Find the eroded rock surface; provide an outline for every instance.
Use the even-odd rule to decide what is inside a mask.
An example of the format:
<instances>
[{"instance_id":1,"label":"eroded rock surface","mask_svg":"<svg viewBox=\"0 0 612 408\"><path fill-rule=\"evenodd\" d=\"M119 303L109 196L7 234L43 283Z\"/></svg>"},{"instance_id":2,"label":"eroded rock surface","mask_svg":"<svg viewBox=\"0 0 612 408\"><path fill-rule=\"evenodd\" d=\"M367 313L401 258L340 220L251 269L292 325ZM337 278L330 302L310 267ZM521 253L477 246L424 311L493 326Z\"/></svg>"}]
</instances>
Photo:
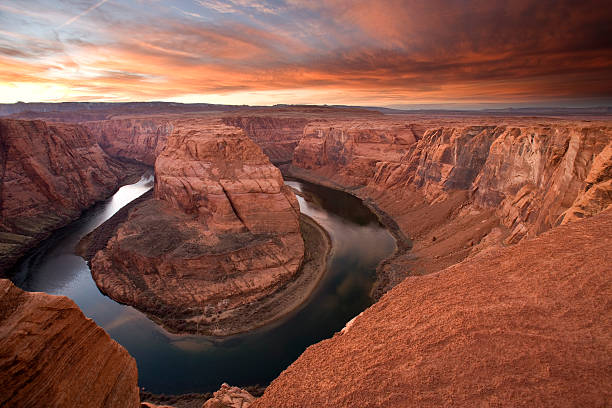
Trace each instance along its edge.
<instances>
[{"instance_id":1,"label":"eroded rock surface","mask_svg":"<svg viewBox=\"0 0 612 408\"><path fill-rule=\"evenodd\" d=\"M494 250L427 276L407 278L354 320L344 332L310 347L267 388L263 396L254 402L253 407L381 407L404 406L434 407L445 406L608 406L612 400L612 334L610 330L612 283L612 212L607 211L594 217L556 228L532 240L523 240L516 245Z\"/></svg>"},{"instance_id":2,"label":"eroded rock surface","mask_svg":"<svg viewBox=\"0 0 612 408\"><path fill-rule=\"evenodd\" d=\"M279 170L273 166L258 146L245 136L242 130L224 125L219 120L202 120L178 121L164 151L158 158L155 167L156 176L154 198L139 204L132 209L126 222L122 223L104 249L96 254L91 263L93 276L100 288L115 300L136 306L174 330L218 334L228 334L221 321L231 318L232 311L272 294L295 276L302 262L305 251L298 220L299 206L293 193L284 183Z\"/></svg>"},{"instance_id":3,"label":"eroded rock surface","mask_svg":"<svg viewBox=\"0 0 612 408\"><path fill-rule=\"evenodd\" d=\"M158 117L148 118L131 118L89 122L83 123L94 136L103 149L112 156L136 161L148 165L153 166L157 157L165 147L168 137L172 133L173 125L170 120Z\"/></svg>"},{"instance_id":4,"label":"eroded rock surface","mask_svg":"<svg viewBox=\"0 0 612 408\"><path fill-rule=\"evenodd\" d=\"M48 124L44 122L0 119L0 273L8 268L29 249L53 231L78 217L82 210L107 197L117 188L124 177L130 173L125 166L109 157L82 126L67 124Z\"/></svg>"},{"instance_id":5,"label":"eroded rock surface","mask_svg":"<svg viewBox=\"0 0 612 408\"><path fill-rule=\"evenodd\" d=\"M432 118L414 121L384 118L375 120L322 121L309 124L295 152L291 171L294 175L347 190L363 198L371 207L390 219L399 239L410 237L414 240L411 252L381 266L380 294L409 274L422 274L442 269L491 247L514 244L528 237L533 237L562 223L598 213L612 204L612 191L610 187L610 151L612 143L612 129L607 121L597 123L561 120L513 119L501 124L490 117L460 120L445 118L440 119L441 126Z\"/></svg>"},{"instance_id":6,"label":"eroded rock surface","mask_svg":"<svg viewBox=\"0 0 612 408\"><path fill-rule=\"evenodd\" d=\"M225 383L224 383L219 390L215 392L213 398L212 398L205 402L202 408L249 408L255 399L249 392L237 387L232 387Z\"/></svg>"},{"instance_id":7,"label":"eroded rock surface","mask_svg":"<svg viewBox=\"0 0 612 408\"><path fill-rule=\"evenodd\" d=\"M290 163L293 157L293 153L303 135L304 128L308 121L306 118L292 117L266 116L233 116L223 118L224 123L243 129L246 135L262 148L263 152L269 157L271 162L275 164Z\"/></svg>"},{"instance_id":8,"label":"eroded rock surface","mask_svg":"<svg viewBox=\"0 0 612 408\"><path fill-rule=\"evenodd\" d=\"M90 319L86 318L76 305L66 297L24 292L5 279L0 279L0 381L2 385L0 392L0 406L8 408L43 407L81 407L136 408L140 406L136 362L127 352Z\"/></svg>"}]
</instances>

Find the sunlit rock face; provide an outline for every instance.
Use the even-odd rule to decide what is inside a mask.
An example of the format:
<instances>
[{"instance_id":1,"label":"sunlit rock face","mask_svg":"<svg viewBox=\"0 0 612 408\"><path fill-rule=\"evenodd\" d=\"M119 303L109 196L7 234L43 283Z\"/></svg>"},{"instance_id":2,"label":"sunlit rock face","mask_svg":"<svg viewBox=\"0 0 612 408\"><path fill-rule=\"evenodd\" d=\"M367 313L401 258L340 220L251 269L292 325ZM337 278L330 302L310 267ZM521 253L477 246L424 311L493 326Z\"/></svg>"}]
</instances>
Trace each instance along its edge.
<instances>
[{"instance_id":1,"label":"sunlit rock face","mask_svg":"<svg viewBox=\"0 0 612 408\"><path fill-rule=\"evenodd\" d=\"M610 181L610 152L612 141L612 130L608 122L552 119L509 118L437 118L424 116L401 120L397 118L323 120L306 125L303 137L294 154L292 174L351 191L391 217L400 236L412 237L412 251L406 255L400 255L379 268L386 290L410 274L421 274L439 270L494 247L514 244L526 238L533 237L558 225L598 213L612 204Z\"/></svg>"},{"instance_id":2,"label":"sunlit rock face","mask_svg":"<svg viewBox=\"0 0 612 408\"><path fill-rule=\"evenodd\" d=\"M279 170L272 165L261 149L238 128L228 126L216 120L187 120L177 122L165 149L156 160L154 197L134 207L103 250L99 251L92 261L92 273L99 287L115 300L132 305L161 320L169 329L216 332L212 324L225 313L273 293L296 274L304 256L304 246L299 227L299 206L293 192L285 186Z\"/></svg>"},{"instance_id":3,"label":"sunlit rock face","mask_svg":"<svg viewBox=\"0 0 612 408\"><path fill-rule=\"evenodd\" d=\"M499 248L427 276L409 277L357 317L341 333L310 347L266 389L264 395L253 403L252 407L349 407L356 406L379 407L408 406L429 407L454 406L605 406L612 395L611 381L610 302L612 253L608 250L612 244L612 212L608 210L596 216L552 229L538 237L504 248Z\"/></svg>"},{"instance_id":4,"label":"sunlit rock face","mask_svg":"<svg viewBox=\"0 0 612 408\"><path fill-rule=\"evenodd\" d=\"M563 220L565 211L572 207L575 201L582 201L587 190L585 185L595 183L600 177L609 179L609 168L606 175L605 167L609 167L609 152L612 135L610 128L598 127L560 126L555 127L533 127L507 128L492 144L486 163L474 185L475 193L475 204L482 207L491 207L498 208L497 213L503 225L509 229L510 233L505 242L514 243L525 237L532 237L557 225ZM600 211L605 207L601 202L597 206ZM606 189L603 183L595 189ZM593 170L592 180L588 179ZM588 211L592 215L597 211Z\"/></svg>"},{"instance_id":5,"label":"sunlit rock face","mask_svg":"<svg viewBox=\"0 0 612 408\"><path fill-rule=\"evenodd\" d=\"M84 209L109 196L119 185L122 179L129 173L124 165L110 158L82 126L69 124L48 124L44 122L1 119L0 124L0 249L0 272L9 267L30 248L47 236L52 231L77 218Z\"/></svg>"},{"instance_id":6,"label":"sunlit rock face","mask_svg":"<svg viewBox=\"0 0 612 408\"><path fill-rule=\"evenodd\" d=\"M65 297L25 292L15 287L9 280L0 279L0 380L2 384L0 395L0 406L10 408L41 406L48 407L85 407L136 408L140 406L136 363L126 350L110 338L106 332L85 316L71 300Z\"/></svg>"},{"instance_id":7,"label":"sunlit rock face","mask_svg":"<svg viewBox=\"0 0 612 408\"><path fill-rule=\"evenodd\" d=\"M213 397L206 401L202 407L203 408L249 408L255 399L250 393L237 387L232 387L225 383L224 383L219 390L214 393Z\"/></svg>"}]
</instances>

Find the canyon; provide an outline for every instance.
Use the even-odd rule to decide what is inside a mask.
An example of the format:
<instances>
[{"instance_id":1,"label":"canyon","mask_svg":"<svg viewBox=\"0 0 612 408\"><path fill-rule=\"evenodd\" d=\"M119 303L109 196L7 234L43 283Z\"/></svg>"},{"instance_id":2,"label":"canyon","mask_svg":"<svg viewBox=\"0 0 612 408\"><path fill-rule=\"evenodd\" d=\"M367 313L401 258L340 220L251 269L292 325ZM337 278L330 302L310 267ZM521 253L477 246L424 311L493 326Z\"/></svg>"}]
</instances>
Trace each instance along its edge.
<instances>
[{"instance_id":1,"label":"canyon","mask_svg":"<svg viewBox=\"0 0 612 408\"><path fill-rule=\"evenodd\" d=\"M509 245L534 236L571 220L599 213L611 204L612 192L609 187L611 128L606 122L552 120L544 118L504 119L505 124L500 124L489 118L462 119L460 123L452 118L426 119L416 123L359 121L325 122L307 127L302 140L296 149L290 174L346 190L371 203L372 207L388 215L400 241L414 240L410 253L399 251L395 259L381 266L379 295L410 274L423 274L435 272L492 247Z\"/></svg>"},{"instance_id":2,"label":"canyon","mask_svg":"<svg viewBox=\"0 0 612 408\"><path fill-rule=\"evenodd\" d=\"M317 228L300 217L296 197L283 183L282 174L338 189L362 199L397 239L396 253L379 265L372 297L379 300L331 338L312 346L270 385L253 406L422 406L495 404L512 405L606 405L611 399L610 277L612 226L612 127L608 116L581 117L408 114L389 115L357 109L288 107L188 113L117 114L78 124L50 124L40 121L0 120L3 150L2 207L5 232L33 238L10 255L13 260L52 230L78 216L80 211L116 189L129 166L155 165L155 192L135 201L86 245L93 276L101 290L120 302L135 305L170 330L223 335L254 327L235 319L259 301L270 297L298 276L308 249L303 230ZM51 141L46 148L31 154L26 137ZM63 214L61 220L46 221L45 216ZM32 220L28 225L20 217L24 210ZM24 225L49 226L31 232ZM2 245L19 240L6 234ZM73 157L61 170L52 166ZM48 115L61 120L62 112Z\"/></svg>"},{"instance_id":3,"label":"canyon","mask_svg":"<svg viewBox=\"0 0 612 408\"><path fill-rule=\"evenodd\" d=\"M131 176L137 174L140 168L113 159L104 152L87 130L80 125L4 119L0 119L0 209L1 213L0 228L0 276L10 268L20 257L55 230L78 218L82 211L98 201L106 198Z\"/></svg>"}]
</instances>

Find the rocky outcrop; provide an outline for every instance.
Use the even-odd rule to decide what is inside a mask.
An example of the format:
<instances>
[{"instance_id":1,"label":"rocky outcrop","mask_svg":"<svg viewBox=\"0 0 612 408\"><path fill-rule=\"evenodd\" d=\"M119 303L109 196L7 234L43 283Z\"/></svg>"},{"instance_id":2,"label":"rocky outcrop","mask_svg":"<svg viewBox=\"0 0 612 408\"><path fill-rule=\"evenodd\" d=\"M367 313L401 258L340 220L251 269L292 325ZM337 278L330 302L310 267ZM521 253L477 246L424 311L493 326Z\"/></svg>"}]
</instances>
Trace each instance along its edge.
<instances>
[{"instance_id":1,"label":"rocky outcrop","mask_svg":"<svg viewBox=\"0 0 612 408\"><path fill-rule=\"evenodd\" d=\"M556 228L532 240L523 240L516 245L490 251L429 276L408 278L385 295L381 300L365 311L342 333L310 347L267 388L263 396L254 402L253 407L294 407L349 406L372 407L407 406L431 407L454 406L607 406L612 399L612 335L609 329L612 313L610 306L612 252L612 213L607 211L594 217Z\"/></svg>"},{"instance_id":2,"label":"rocky outcrop","mask_svg":"<svg viewBox=\"0 0 612 408\"><path fill-rule=\"evenodd\" d=\"M170 120L156 117L146 118L117 119L102 121L87 122L83 123L89 130L103 149L111 156L131 160L148 165L153 166L157 157L165 147L168 137L173 132L173 125Z\"/></svg>"},{"instance_id":3,"label":"rocky outcrop","mask_svg":"<svg viewBox=\"0 0 612 408\"><path fill-rule=\"evenodd\" d=\"M273 164L290 163L293 157L293 153L303 135L304 128L308 121L306 118L270 116L234 116L222 118L225 124L243 129L246 135L262 148L263 152L268 156Z\"/></svg>"},{"instance_id":4,"label":"rocky outcrop","mask_svg":"<svg viewBox=\"0 0 612 408\"><path fill-rule=\"evenodd\" d=\"M53 231L78 217L82 210L107 197L117 188L122 180L130 171L126 166L110 158L82 126L77 125L59 124L48 124L44 122L1 119L0 127L0 273L8 268L29 249Z\"/></svg>"},{"instance_id":5,"label":"rocky outcrop","mask_svg":"<svg viewBox=\"0 0 612 408\"><path fill-rule=\"evenodd\" d=\"M607 127L587 126L558 126L538 127L507 128L492 144L487 160L474 185L475 193L475 206L497 208L497 214L511 233L504 242L513 244L525 237L533 237L560 223L559 217L586 191L587 180L594 162L606 146L612 144L612 129ZM602 163L595 166L592 183L598 179L598 168L606 165ZM603 169L600 182L609 180L609 173Z\"/></svg>"},{"instance_id":6,"label":"rocky outcrop","mask_svg":"<svg viewBox=\"0 0 612 408\"><path fill-rule=\"evenodd\" d=\"M8 280L0 279L0 380L2 387L0 394L0 405L7 408L43 407L81 407L136 408L140 406L137 379L136 361L102 329L84 315L72 301L65 297L25 292L17 288Z\"/></svg>"},{"instance_id":7,"label":"rocky outcrop","mask_svg":"<svg viewBox=\"0 0 612 408\"><path fill-rule=\"evenodd\" d=\"M609 142L605 148L595 158L588 175L584 181L585 185L580 192L571 207L562 214L557 220L564 224L575 220L594 215L610 207L612 202L612 142Z\"/></svg>"},{"instance_id":8,"label":"rocky outcrop","mask_svg":"<svg viewBox=\"0 0 612 408\"><path fill-rule=\"evenodd\" d=\"M205 402L202 408L249 408L255 399L250 393L237 387L232 387L225 383L224 383L219 390L215 392L212 398Z\"/></svg>"},{"instance_id":9,"label":"rocky outcrop","mask_svg":"<svg viewBox=\"0 0 612 408\"><path fill-rule=\"evenodd\" d=\"M171 330L223 335L247 329L228 326L236 314L249 304L270 296L295 277L304 257L304 244L300 232L298 203L292 191L285 186L280 172L242 131L213 120L179 120L165 150L156 161L154 198L139 204L132 209L126 222L122 223L104 249L96 254L91 263L93 276L100 289L117 301L133 305L159 320Z\"/></svg>"},{"instance_id":10,"label":"rocky outcrop","mask_svg":"<svg viewBox=\"0 0 612 408\"><path fill-rule=\"evenodd\" d=\"M430 122L414 125L394 119L374 121L325 121L307 126L304 137L295 151L292 171L294 175L348 190L362 198L383 216L392 219L400 240L406 235L414 239L413 248L409 255L398 255L394 262L388 262L379 269L385 289L400 281L407 274L421 274L440 270L488 248L516 243L525 238L535 236L561 223L597 213L611 204L609 161L612 138L612 129L605 123L554 121L544 124L532 119L516 119L507 125L481 119L482 124L454 123L448 119L442 128Z\"/></svg>"}]
</instances>

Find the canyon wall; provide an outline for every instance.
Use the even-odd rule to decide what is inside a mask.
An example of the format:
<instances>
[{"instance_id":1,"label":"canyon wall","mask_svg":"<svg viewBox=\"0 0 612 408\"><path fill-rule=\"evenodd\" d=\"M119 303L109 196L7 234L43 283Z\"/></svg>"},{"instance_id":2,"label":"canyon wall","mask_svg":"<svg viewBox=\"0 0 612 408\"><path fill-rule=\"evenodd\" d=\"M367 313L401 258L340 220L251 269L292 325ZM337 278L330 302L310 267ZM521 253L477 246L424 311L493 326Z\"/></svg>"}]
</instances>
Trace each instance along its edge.
<instances>
[{"instance_id":1,"label":"canyon wall","mask_svg":"<svg viewBox=\"0 0 612 408\"><path fill-rule=\"evenodd\" d=\"M165 147L168 137L173 132L173 125L170 120L152 117L154 118L135 118L85 122L84 124L104 150L111 156L131 160L148 165L153 166L157 157Z\"/></svg>"},{"instance_id":2,"label":"canyon wall","mask_svg":"<svg viewBox=\"0 0 612 408\"><path fill-rule=\"evenodd\" d=\"M512 244L537 235L569 220L595 214L612 205L612 193L610 187L610 152L612 141L612 128L606 124L583 122L555 121L543 124L534 119L517 119L506 125L482 119L483 124L455 123L448 119L442 120L443 126L436 126L435 121L412 124L394 119L375 121L324 121L308 125L294 155L291 174L347 190L366 200L373 208L385 213L392 218L400 234L414 239L412 251L381 267L385 289L400 281L407 274L422 274L442 269L494 246Z\"/></svg>"},{"instance_id":3,"label":"canyon wall","mask_svg":"<svg viewBox=\"0 0 612 408\"><path fill-rule=\"evenodd\" d=\"M304 245L300 232L298 203L292 191L285 186L280 172L251 140L239 129L225 125L217 120L190 120L175 122L174 129L165 149L156 160L154 198L138 204L130 212L126 221L117 226L116 232L103 249L96 254L91 263L93 276L100 289L117 301L133 305L159 319L170 329L221 334L241 328L223 328L221 322L227 320L253 302L271 295L294 277L300 267L304 254Z\"/></svg>"},{"instance_id":4,"label":"canyon wall","mask_svg":"<svg viewBox=\"0 0 612 408\"><path fill-rule=\"evenodd\" d=\"M558 227L532 240L524 240L515 245L494 250L430 275L407 278L330 339L311 346L267 388L263 396L255 401L252 407L379 407L402 406L434 407L449 406L607 406L612 400L612 335L610 331L612 282L610 266L612 262L612 212L608 210L591 218Z\"/></svg>"},{"instance_id":5,"label":"canyon wall","mask_svg":"<svg viewBox=\"0 0 612 408\"><path fill-rule=\"evenodd\" d=\"M366 185L375 174L377 163L386 161L399 162L419 136L412 127L401 121L383 120L349 120L341 121L319 121L306 126L303 137L294 153L293 166L312 171L317 174L330 179L348 188Z\"/></svg>"},{"instance_id":6,"label":"canyon wall","mask_svg":"<svg viewBox=\"0 0 612 408\"><path fill-rule=\"evenodd\" d=\"M5 279L0 279L0 380L2 387L0 394L0 405L7 408L35 407L83 407L136 408L140 406L136 362L127 352L90 319L86 318L75 304L66 297L24 292Z\"/></svg>"},{"instance_id":7,"label":"canyon wall","mask_svg":"<svg viewBox=\"0 0 612 408\"><path fill-rule=\"evenodd\" d=\"M197 121L209 115L204 114L188 119L184 116L178 115L165 115L116 119L100 121L91 121L83 123L95 137L98 142L106 152L112 156L135 161L153 166L157 157L163 150L176 121L192 120ZM224 124L244 130L245 134L261 147L272 163L278 164L292 162L293 152L302 136L304 127L308 121L306 118L291 117L263 116L244 116L238 115L221 118Z\"/></svg>"},{"instance_id":8,"label":"canyon wall","mask_svg":"<svg viewBox=\"0 0 612 408\"><path fill-rule=\"evenodd\" d=\"M84 128L78 125L58 124L48 124L44 122L1 119L0 127L0 272L9 268L19 257L54 230L77 218L83 210L97 201L107 198L130 172L125 166L107 156Z\"/></svg>"},{"instance_id":9,"label":"canyon wall","mask_svg":"<svg viewBox=\"0 0 612 408\"><path fill-rule=\"evenodd\" d=\"M269 157L271 162L275 164L290 163L293 157L293 153L303 135L304 126L308 123L308 119L296 117L260 116L235 116L222 118L225 124L243 129L246 135L262 148L263 152Z\"/></svg>"}]
</instances>

